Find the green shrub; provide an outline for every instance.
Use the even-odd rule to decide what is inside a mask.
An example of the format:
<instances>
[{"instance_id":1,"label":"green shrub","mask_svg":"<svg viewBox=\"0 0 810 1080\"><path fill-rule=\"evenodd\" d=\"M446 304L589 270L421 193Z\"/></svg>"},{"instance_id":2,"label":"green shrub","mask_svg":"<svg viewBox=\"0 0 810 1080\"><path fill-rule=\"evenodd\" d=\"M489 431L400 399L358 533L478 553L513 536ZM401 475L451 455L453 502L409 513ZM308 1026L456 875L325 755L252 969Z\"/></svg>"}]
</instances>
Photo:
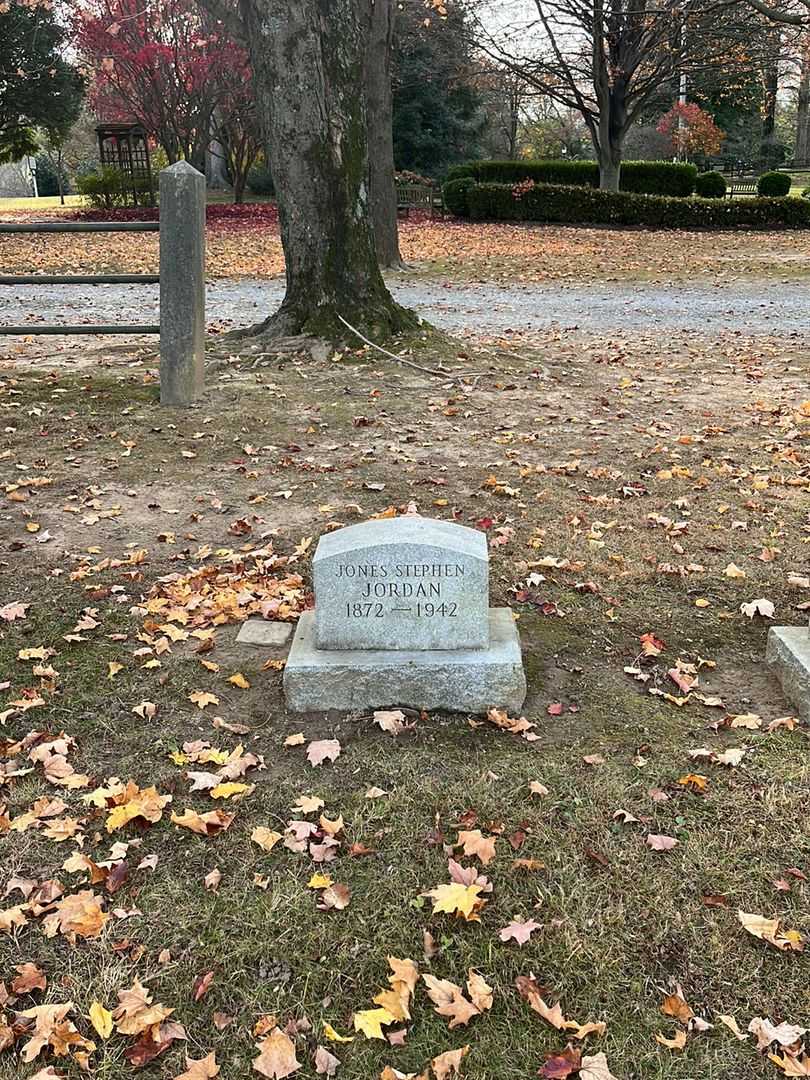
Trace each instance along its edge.
<instances>
[{"instance_id":1,"label":"green shrub","mask_svg":"<svg viewBox=\"0 0 810 1080\"><path fill-rule=\"evenodd\" d=\"M790 198L758 198L734 201L639 195L625 192L609 192L574 186L546 185L530 185L516 191L512 185L478 184L466 192L472 220L534 221L538 222L719 230L740 228L763 229L810 229L810 201Z\"/></svg>"},{"instance_id":2,"label":"green shrub","mask_svg":"<svg viewBox=\"0 0 810 1080\"><path fill-rule=\"evenodd\" d=\"M451 167L448 173L448 181L472 177L480 183L496 183L515 184L529 179L539 183L599 187L599 165L592 161L572 161L559 159L540 161L523 160L517 161L479 161ZM681 163L646 161L628 161L621 164L620 189L637 193L679 196L688 196L694 192L697 170L695 166Z\"/></svg>"},{"instance_id":3,"label":"green shrub","mask_svg":"<svg viewBox=\"0 0 810 1080\"><path fill-rule=\"evenodd\" d=\"M757 186L758 194L764 197L780 197L787 196L791 187L791 179L789 174L773 171L762 174L759 178Z\"/></svg>"},{"instance_id":4,"label":"green shrub","mask_svg":"<svg viewBox=\"0 0 810 1080\"><path fill-rule=\"evenodd\" d=\"M87 173L76 178L76 186L78 193L86 197L94 209L110 209L126 205L129 200L129 192L126 185L126 178L120 170L110 166L105 166L96 171Z\"/></svg>"},{"instance_id":5,"label":"green shrub","mask_svg":"<svg viewBox=\"0 0 810 1080\"><path fill-rule=\"evenodd\" d=\"M693 164L659 161L627 161L622 164L620 178L620 190L640 194L680 197L688 197L694 193L698 170Z\"/></svg>"},{"instance_id":6,"label":"green shrub","mask_svg":"<svg viewBox=\"0 0 810 1080\"><path fill-rule=\"evenodd\" d=\"M695 189L697 195L703 198L722 198L726 195L727 189L726 181L723 175L715 170L697 175Z\"/></svg>"},{"instance_id":7,"label":"green shrub","mask_svg":"<svg viewBox=\"0 0 810 1080\"><path fill-rule=\"evenodd\" d=\"M802 189L801 194L801 198L810 200L810 186L809 186Z\"/></svg>"},{"instance_id":8,"label":"green shrub","mask_svg":"<svg viewBox=\"0 0 810 1080\"><path fill-rule=\"evenodd\" d=\"M477 180L477 163L472 162L453 165L448 170L446 176L445 183L464 178L470 177Z\"/></svg>"},{"instance_id":9,"label":"green shrub","mask_svg":"<svg viewBox=\"0 0 810 1080\"><path fill-rule=\"evenodd\" d=\"M477 184L473 177L468 176L448 181L442 188L442 194L445 207L457 217L469 217L469 208L467 200L467 192Z\"/></svg>"},{"instance_id":10,"label":"green shrub","mask_svg":"<svg viewBox=\"0 0 810 1080\"><path fill-rule=\"evenodd\" d=\"M250 169L247 179L247 185L249 189L253 194L261 196L274 196L274 189L272 177L269 167L265 164L257 164Z\"/></svg>"}]
</instances>

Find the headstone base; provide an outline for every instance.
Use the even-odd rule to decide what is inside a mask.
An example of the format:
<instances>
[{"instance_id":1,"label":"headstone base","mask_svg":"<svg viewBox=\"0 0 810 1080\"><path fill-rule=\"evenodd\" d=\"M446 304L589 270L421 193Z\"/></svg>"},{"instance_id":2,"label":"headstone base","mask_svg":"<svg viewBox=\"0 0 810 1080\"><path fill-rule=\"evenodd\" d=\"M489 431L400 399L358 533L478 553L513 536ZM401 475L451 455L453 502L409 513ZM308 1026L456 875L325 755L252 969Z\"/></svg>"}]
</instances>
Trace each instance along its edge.
<instances>
[{"instance_id":1,"label":"headstone base","mask_svg":"<svg viewBox=\"0 0 810 1080\"><path fill-rule=\"evenodd\" d=\"M810 722L810 629L805 626L790 626L788 627L771 627L767 639L766 661L780 680L785 696L803 721Z\"/></svg>"},{"instance_id":2,"label":"headstone base","mask_svg":"<svg viewBox=\"0 0 810 1080\"><path fill-rule=\"evenodd\" d=\"M457 712L484 713L491 707L503 708L512 713L519 712L526 697L526 683L517 628L510 609L489 609L490 645L484 649L409 651L373 650L321 650L315 647L314 612L308 612L301 616L284 672L283 683L288 706L294 712L308 712L330 710L354 711L399 706Z\"/></svg>"}]
</instances>

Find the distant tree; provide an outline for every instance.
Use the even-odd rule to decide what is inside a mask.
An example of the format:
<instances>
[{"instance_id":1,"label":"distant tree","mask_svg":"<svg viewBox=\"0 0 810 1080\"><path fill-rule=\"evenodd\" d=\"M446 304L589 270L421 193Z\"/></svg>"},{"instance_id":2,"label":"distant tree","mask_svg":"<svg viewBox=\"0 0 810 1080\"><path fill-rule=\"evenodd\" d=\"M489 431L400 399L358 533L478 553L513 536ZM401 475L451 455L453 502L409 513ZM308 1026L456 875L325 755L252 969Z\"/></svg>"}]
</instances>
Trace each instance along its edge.
<instances>
[{"instance_id":1,"label":"distant tree","mask_svg":"<svg viewBox=\"0 0 810 1080\"><path fill-rule=\"evenodd\" d=\"M55 13L50 7L0 3L0 161L13 161L36 152L38 145L37 129L44 128L55 135L66 131L79 115L84 91L84 81L78 70L64 59L66 48L66 32L56 21Z\"/></svg>"},{"instance_id":2,"label":"distant tree","mask_svg":"<svg viewBox=\"0 0 810 1080\"><path fill-rule=\"evenodd\" d=\"M98 162L98 153L94 117L84 108L76 123L67 132L46 130L41 133L40 152L37 157L37 186L40 195L46 194L43 188L43 173L47 174L52 190L47 193L59 195L62 205L72 177L94 168Z\"/></svg>"},{"instance_id":3,"label":"distant tree","mask_svg":"<svg viewBox=\"0 0 810 1080\"><path fill-rule=\"evenodd\" d=\"M535 89L565 107L577 110L587 125L600 169L600 187L617 191L624 143L630 129L644 118L654 100L681 75L724 65L739 28L734 4L723 0L534 0L526 2L524 15L514 18L515 4L507 3L502 19L488 24L478 19L475 33L483 49L526 79Z\"/></svg>"},{"instance_id":4,"label":"distant tree","mask_svg":"<svg viewBox=\"0 0 810 1080\"><path fill-rule=\"evenodd\" d=\"M193 0L81 0L75 9L76 44L95 70L91 96L97 112L106 120L137 120L164 149L171 163L182 157L204 172L206 151L214 137L222 144L237 199L241 198L245 179L259 149L259 135L255 115L251 72L247 51L237 43Z\"/></svg>"},{"instance_id":5,"label":"distant tree","mask_svg":"<svg viewBox=\"0 0 810 1080\"><path fill-rule=\"evenodd\" d=\"M682 103L678 102L662 117L657 126L657 131L669 139L672 152L679 157L713 156L719 153L725 134L715 123L711 115L695 103Z\"/></svg>"},{"instance_id":6,"label":"distant tree","mask_svg":"<svg viewBox=\"0 0 810 1080\"><path fill-rule=\"evenodd\" d=\"M466 10L456 2L440 8L423 0L400 0L394 41L393 100L393 133L396 168L435 176L439 175L453 162L474 157L486 122L478 79L480 71Z\"/></svg>"}]
</instances>

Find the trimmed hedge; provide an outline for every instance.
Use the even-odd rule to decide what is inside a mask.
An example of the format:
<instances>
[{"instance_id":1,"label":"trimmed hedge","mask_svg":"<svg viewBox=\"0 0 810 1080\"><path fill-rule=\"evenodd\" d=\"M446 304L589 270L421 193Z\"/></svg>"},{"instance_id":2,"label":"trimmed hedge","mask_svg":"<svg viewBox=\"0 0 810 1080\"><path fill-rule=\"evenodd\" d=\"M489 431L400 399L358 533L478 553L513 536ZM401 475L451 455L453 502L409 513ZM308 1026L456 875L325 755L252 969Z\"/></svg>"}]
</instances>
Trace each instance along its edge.
<instances>
[{"instance_id":1,"label":"trimmed hedge","mask_svg":"<svg viewBox=\"0 0 810 1080\"><path fill-rule=\"evenodd\" d=\"M715 170L697 175L695 193L702 198L721 198L725 197L727 190L727 184L723 175Z\"/></svg>"},{"instance_id":2,"label":"trimmed hedge","mask_svg":"<svg viewBox=\"0 0 810 1080\"><path fill-rule=\"evenodd\" d=\"M448 170L448 181L471 177L480 183L514 184L529 180L539 183L581 186L599 188L599 166L592 161L544 160L524 161L482 161L453 166ZM644 194L682 196L689 196L694 192L697 173L696 166L682 163L647 161L627 161L622 164L620 178L620 190Z\"/></svg>"},{"instance_id":3,"label":"trimmed hedge","mask_svg":"<svg viewBox=\"0 0 810 1080\"><path fill-rule=\"evenodd\" d=\"M476 185L475 178L468 176L448 181L442 188L442 195L445 207L456 216L469 217L469 208L467 198L468 191Z\"/></svg>"},{"instance_id":4,"label":"trimmed hedge","mask_svg":"<svg viewBox=\"0 0 810 1080\"><path fill-rule=\"evenodd\" d=\"M790 176L786 173L782 173L775 171L763 173L759 178L757 188L759 195L765 197L778 197L787 196L790 190L792 181Z\"/></svg>"},{"instance_id":5,"label":"trimmed hedge","mask_svg":"<svg viewBox=\"0 0 810 1080\"><path fill-rule=\"evenodd\" d=\"M731 200L646 196L623 192L615 193L574 186L542 185L526 188L516 198L512 186L504 184L477 184L466 192L472 220L530 221L551 223L596 224L661 228L722 230L739 228L762 229L810 229L810 201L793 198L762 198Z\"/></svg>"}]
</instances>

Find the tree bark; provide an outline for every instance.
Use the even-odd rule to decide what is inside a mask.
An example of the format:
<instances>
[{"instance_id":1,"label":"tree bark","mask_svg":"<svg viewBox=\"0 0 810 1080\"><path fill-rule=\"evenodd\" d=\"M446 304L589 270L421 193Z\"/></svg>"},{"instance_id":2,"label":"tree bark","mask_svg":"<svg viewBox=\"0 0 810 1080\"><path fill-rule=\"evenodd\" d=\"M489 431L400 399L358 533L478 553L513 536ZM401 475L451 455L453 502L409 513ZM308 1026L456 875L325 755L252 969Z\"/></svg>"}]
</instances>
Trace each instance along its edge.
<instances>
[{"instance_id":1,"label":"tree bark","mask_svg":"<svg viewBox=\"0 0 810 1080\"><path fill-rule=\"evenodd\" d=\"M394 22L394 0L367 0L368 38L365 54L365 77L367 100L368 143L370 196L377 257L380 266L386 268L403 268L399 246L392 124L393 124L392 57Z\"/></svg>"},{"instance_id":2,"label":"tree bark","mask_svg":"<svg viewBox=\"0 0 810 1080\"><path fill-rule=\"evenodd\" d=\"M798 87L796 127L794 157L794 166L806 166L810 160L810 38L806 34L802 49L800 82Z\"/></svg>"},{"instance_id":3,"label":"tree bark","mask_svg":"<svg viewBox=\"0 0 810 1080\"><path fill-rule=\"evenodd\" d=\"M779 63L778 40L777 36L773 34L774 42L773 52L768 59L763 74L764 101L760 153L763 163L769 166L776 164L773 159L775 141L776 113L779 82Z\"/></svg>"},{"instance_id":4,"label":"tree bark","mask_svg":"<svg viewBox=\"0 0 810 1080\"><path fill-rule=\"evenodd\" d=\"M339 319L342 317L375 341L416 325L416 317L396 304L384 284L377 261L368 192L368 155L364 61L368 30L363 8L367 0L238 0L254 72L257 107L279 207L280 226L286 264L287 291L280 309L252 332L284 336L303 334L343 341L351 337Z\"/></svg>"}]
</instances>

